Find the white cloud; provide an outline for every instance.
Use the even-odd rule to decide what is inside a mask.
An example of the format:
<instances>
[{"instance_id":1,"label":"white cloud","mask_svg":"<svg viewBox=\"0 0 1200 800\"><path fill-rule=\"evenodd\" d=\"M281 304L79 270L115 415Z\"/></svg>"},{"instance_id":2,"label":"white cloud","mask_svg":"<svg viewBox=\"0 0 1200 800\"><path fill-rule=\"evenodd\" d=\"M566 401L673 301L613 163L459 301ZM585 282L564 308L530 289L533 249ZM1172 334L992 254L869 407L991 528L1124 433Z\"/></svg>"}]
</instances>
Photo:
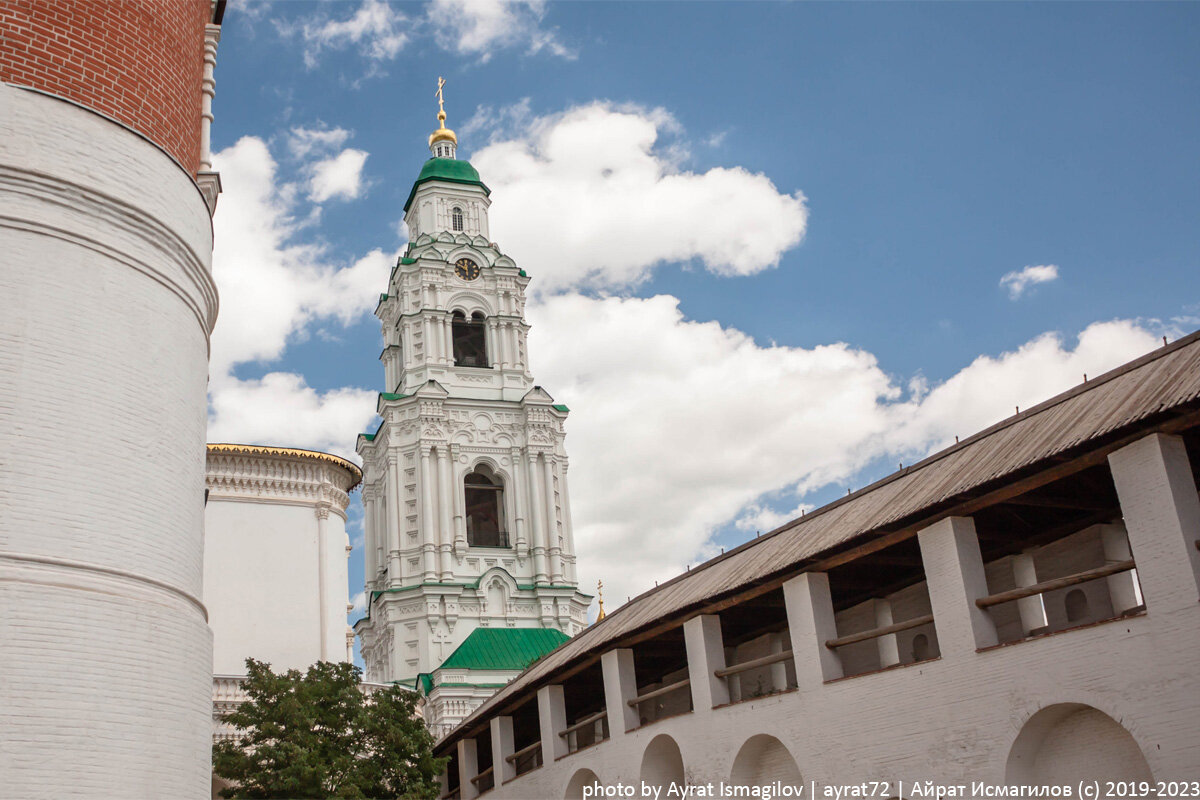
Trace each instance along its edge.
<instances>
[{"instance_id":1,"label":"white cloud","mask_svg":"<svg viewBox=\"0 0 1200 800\"><path fill-rule=\"evenodd\" d=\"M359 592L353 596L351 613L356 615L365 613L366 609L366 600L365 591L363 592Z\"/></svg>"},{"instance_id":2,"label":"white cloud","mask_svg":"<svg viewBox=\"0 0 1200 800\"><path fill-rule=\"evenodd\" d=\"M376 249L349 265L335 265L323 246L298 240L304 223L298 217L297 186L278 181L276 164L263 140L248 136L214 156L214 164L222 173L224 189L214 220L213 270L220 294L221 310L213 335L210 368L210 440L257 442L325 449L352 457L355 437L374 416L374 391L346 387L321 394L306 385L302 376L275 371L256 380L240 380L232 373L239 363L268 363L281 357L289 341L306 334L312 324L330 319L346 325L369 314L395 258Z\"/></svg>"},{"instance_id":3,"label":"white cloud","mask_svg":"<svg viewBox=\"0 0 1200 800\"><path fill-rule=\"evenodd\" d=\"M519 48L530 54L544 53L570 60L577 58L576 52L561 41L557 28L547 28L542 23L547 5L545 0L432 0L421 17L408 17L393 4L380 0L364 0L348 17L332 18L322 11L303 17L292 23L277 23L276 27L283 37L299 37L304 43L304 61L309 70L318 67L323 51L355 49L370 65L366 76L383 76L382 64L394 59L418 36L431 36L438 46L453 53L475 57L485 63L499 49Z\"/></svg>"},{"instance_id":4,"label":"white cloud","mask_svg":"<svg viewBox=\"0 0 1200 800\"><path fill-rule=\"evenodd\" d=\"M352 136L352 132L342 128L312 128L296 127L289 132L287 141L289 150L294 158L304 158L315 152L326 152L339 148Z\"/></svg>"},{"instance_id":5,"label":"white cloud","mask_svg":"<svg viewBox=\"0 0 1200 800\"><path fill-rule=\"evenodd\" d=\"M434 0L429 4L427 19L432 26L436 40L445 49L467 55L477 55L485 62L489 60L494 50L509 47L523 47L530 54L546 51L552 55L568 59L577 58L576 53L559 41L557 29L545 29L541 25L546 6L545 0Z\"/></svg>"},{"instance_id":6,"label":"white cloud","mask_svg":"<svg viewBox=\"0 0 1200 800\"><path fill-rule=\"evenodd\" d=\"M814 505L807 503L800 503L789 511L782 512L756 502L744 507L735 522L735 526L738 530L746 532L753 531L757 534L770 531L813 509Z\"/></svg>"},{"instance_id":7,"label":"white cloud","mask_svg":"<svg viewBox=\"0 0 1200 800\"><path fill-rule=\"evenodd\" d=\"M214 274L221 296L220 318L213 336L212 372L223 375L235 363L273 360L281 355L289 338L318 318L333 317L345 325L370 312L395 258L376 249L349 266L340 268L330 263L328 254L321 245L296 241L301 224L297 219L296 187L276 182L276 164L263 140L246 136L232 146L214 155L214 164L222 173L224 189L214 220Z\"/></svg>"},{"instance_id":8,"label":"white cloud","mask_svg":"<svg viewBox=\"0 0 1200 800\"><path fill-rule=\"evenodd\" d=\"M700 174L678 170L676 154L655 149L660 132L676 126L671 116L662 110L619 108L607 103L596 103L532 121L525 137L491 144L470 158L495 193L489 220L506 250L537 278L536 289L545 292L571 287L619 288L633 286L646 279L657 264L696 259L717 275L748 275L776 266L783 252L797 245L805 233L807 213L803 195L780 193L768 177L739 168L714 168Z\"/></svg>"},{"instance_id":9,"label":"white cloud","mask_svg":"<svg viewBox=\"0 0 1200 800\"><path fill-rule=\"evenodd\" d=\"M309 185L309 200L320 203L334 198L349 200L359 197L363 187L362 171L369 153L356 149L345 149L336 156L317 162L311 166Z\"/></svg>"},{"instance_id":10,"label":"white cloud","mask_svg":"<svg viewBox=\"0 0 1200 800\"><path fill-rule=\"evenodd\" d=\"M1016 413L1018 407L1024 410L1047 398L1078 385L1086 374L1093 378L1105 371L1145 353L1161 343L1161 339L1141 324L1126 319L1091 324L1079 336L1074 349L1068 349L1058 333L1044 333L1015 350L996 357L982 355L945 382L934 387L917 404L905 404L894 409L895 424L891 431L889 444L893 450L922 454L931 447L950 444L956 436L965 437Z\"/></svg>"},{"instance_id":11,"label":"white cloud","mask_svg":"<svg viewBox=\"0 0 1200 800\"><path fill-rule=\"evenodd\" d=\"M361 56L376 63L395 58L410 40L410 20L392 5L381 0L364 0L352 16L344 19L330 19L321 14L303 19L293 26L278 26L283 35L299 35L306 44L304 56L306 65L311 69L318 65L322 49L344 49L348 47L357 47Z\"/></svg>"},{"instance_id":12,"label":"white cloud","mask_svg":"<svg viewBox=\"0 0 1200 800\"><path fill-rule=\"evenodd\" d=\"M1006 288L1009 293L1010 299L1015 300L1019 299L1030 286L1051 281L1058 279L1058 267L1054 265L1038 265L1036 266L1026 266L1021 270L1007 273L1001 279L999 284L1002 288Z\"/></svg>"},{"instance_id":13,"label":"white cloud","mask_svg":"<svg viewBox=\"0 0 1200 800\"><path fill-rule=\"evenodd\" d=\"M374 417L375 391L348 387L319 393L306 384L303 376L291 373L274 372L253 380L225 379L215 383L210 394L211 414L208 437L213 441L264 443L330 452L358 461L354 448L357 436Z\"/></svg>"},{"instance_id":14,"label":"white cloud","mask_svg":"<svg viewBox=\"0 0 1200 800\"><path fill-rule=\"evenodd\" d=\"M770 530L808 507L802 503L786 513L775 512L767 501L865 477L859 471L880 457L909 460L961 435L967 435L1069 387L1150 349L1158 341L1150 332L1128 320L1094 324L1084 331L1072 349L1056 334L1043 335L1010 354L980 358L918 400L881 369L872 354L839 343L810 349L760 345L736 329L685 320L672 297L598 299L571 294L547 297L530 307L532 364L539 381L573 410L567 426L572 500L582 585L591 586L601 577L618 603L712 554L711 536L717 528L731 524L742 531Z\"/></svg>"}]
</instances>

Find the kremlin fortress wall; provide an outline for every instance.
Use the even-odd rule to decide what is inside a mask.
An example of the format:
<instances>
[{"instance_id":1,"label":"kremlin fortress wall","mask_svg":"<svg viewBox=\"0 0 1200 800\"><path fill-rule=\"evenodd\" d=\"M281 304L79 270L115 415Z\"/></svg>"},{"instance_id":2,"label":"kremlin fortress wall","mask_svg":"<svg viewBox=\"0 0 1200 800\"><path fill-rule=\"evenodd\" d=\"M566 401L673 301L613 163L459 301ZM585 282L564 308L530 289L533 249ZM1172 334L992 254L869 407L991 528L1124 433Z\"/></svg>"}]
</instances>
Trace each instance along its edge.
<instances>
[{"instance_id":1,"label":"kremlin fortress wall","mask_svg":"<svg viewBox=\"0 0 1200 800\"><path fill-rule=\"evenodd\" d=\"M206 132L221 4L200 0L47 3L3 1L0 13L0 299L0 538L0 793L10 797L206 797L209 792L211 724L211 637L201 596L207 365L218 295L211 276L213 180L205 194Z\"/></svg>"}]
</instances>

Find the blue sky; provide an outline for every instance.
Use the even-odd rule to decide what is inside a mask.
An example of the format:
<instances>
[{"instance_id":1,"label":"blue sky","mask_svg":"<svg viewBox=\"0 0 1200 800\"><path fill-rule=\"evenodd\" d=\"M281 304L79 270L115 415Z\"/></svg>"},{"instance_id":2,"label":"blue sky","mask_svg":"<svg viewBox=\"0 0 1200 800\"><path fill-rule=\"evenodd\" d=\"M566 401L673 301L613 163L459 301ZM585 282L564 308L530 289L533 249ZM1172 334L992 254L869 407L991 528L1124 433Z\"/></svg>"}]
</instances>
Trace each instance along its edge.
<instances>
[{"instance_id":1,"label":"blue sky","mask_svg":"<svg viewBox=\"0 0 1200 800\"><path fill-rule=\"evenodd\" d=\"M496 3L441 0L427 5L348 2L230 3L218 56L214 146L226 191L218 208L215 266L223 307L215 336L210 437L353 452L353 433L371 424L372 392L383 389L378 325L369 312L405 239L398 220L436 122L435 79L445 75L448 123L493 192L492 237L533 276L531 355L536 379L573 408L567 437L582 578L591 585L601 576L618 602L685 566L829 499L1034 402L1200 325L1200 5L1176 3ZM361 590L361 555L351 559L351 593Z\"/></svg>"}]
</instances>

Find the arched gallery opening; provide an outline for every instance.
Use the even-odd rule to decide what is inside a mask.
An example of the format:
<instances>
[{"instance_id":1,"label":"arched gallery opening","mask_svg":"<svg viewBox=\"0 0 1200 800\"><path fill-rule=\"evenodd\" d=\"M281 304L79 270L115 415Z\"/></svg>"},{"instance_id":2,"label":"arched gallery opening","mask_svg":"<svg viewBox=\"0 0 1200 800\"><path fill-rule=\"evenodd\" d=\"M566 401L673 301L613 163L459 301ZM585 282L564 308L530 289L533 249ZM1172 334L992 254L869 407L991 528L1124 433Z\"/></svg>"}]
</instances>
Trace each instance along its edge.
<instances>
[{"instance_id":1,"label":"arched gallery opening","mask_svg":"<svg viewBox=\"0 0 1200 800\"><path fill-rule=\"evenodd\" d=\"M679 748L673 737L663 734L654 738L647 747L644 753L641 765L640 778L646 784L667 789L673 783L682 787L685 781L683 759Z\"/></svg>"},{"instance_id":2,"label":"arched gallery opening","mask_svg":"<svg viewBox=\"0 0 1200 800\"><path fill-rule=\"evenodd\" d=\"M789 785L799 786L803 785L802 775L793 757L781 741L774 736L759 734L752 737L745 742L737 754L732 767L729 780L730 785L750 787L772 785L776 780Z\"/></svg>"},{"instance_id":3,"label":"arched gallery opening","mask_svg":"<svg viewBox=\"0 0 1200 800\"><path fill-rule=\"evenodd\" d=\"M594 785L600 783L599 778L591 769L583 768L576 771L568 783L564 792L564 800L583 800L585 787Z\"/></svg>"},{"instance_id":4,"label":"arched gallery opening","mask_svg":"<svg viewBox=\"0 0 1200 800\"><path fill-rule=\"evenodd\" d=\"M1013 744L1006 765L1006 780L1009 785L1074 785L1079 781L1152 781L1150 768L1140 748L1128 730L1110 716L1091 706L1073 703L1064 703L1046 707L1032 716L1023 727Z\"/></svg>"}]
</instances>

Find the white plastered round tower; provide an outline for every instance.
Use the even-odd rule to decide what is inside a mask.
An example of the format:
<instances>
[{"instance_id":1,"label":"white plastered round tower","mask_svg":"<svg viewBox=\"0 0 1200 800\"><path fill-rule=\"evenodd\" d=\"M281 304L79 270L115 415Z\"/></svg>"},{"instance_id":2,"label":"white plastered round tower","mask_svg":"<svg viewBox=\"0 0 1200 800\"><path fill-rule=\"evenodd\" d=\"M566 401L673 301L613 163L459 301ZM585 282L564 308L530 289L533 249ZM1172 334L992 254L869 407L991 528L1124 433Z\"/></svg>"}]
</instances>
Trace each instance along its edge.
<instances>
[{"instance_id":1,"label":"white plastered round tower","mask_svg":"<svg viewBox=\"0 0 1200 800\"><path fill-rule=\"evenodd\" d=\"M99 55L103 41L141 42L144 8L76 4L24 6L2 23L35 31L24 61L7 63L0 95L0 515L0 791L8 797L208 797L211 723L210 687L211 639L201 595L208 341L218 306L211 271L212 230L199 162L200 95L205 26L214 16L209 3L175 0L152 9L177 37L130 50L131 60L174 51L187 70L164 77L136 73ZM125 100L168 78L196 91L148 115ZM69 57L44 59L38 37L50 15L71 16ZM129 76L125 83L73 82L67 71L84 65ZM22 75L19 65L40 59L44 71ZM109 29L87 15L108 14Z\"/></svg>"}]
</instances>

